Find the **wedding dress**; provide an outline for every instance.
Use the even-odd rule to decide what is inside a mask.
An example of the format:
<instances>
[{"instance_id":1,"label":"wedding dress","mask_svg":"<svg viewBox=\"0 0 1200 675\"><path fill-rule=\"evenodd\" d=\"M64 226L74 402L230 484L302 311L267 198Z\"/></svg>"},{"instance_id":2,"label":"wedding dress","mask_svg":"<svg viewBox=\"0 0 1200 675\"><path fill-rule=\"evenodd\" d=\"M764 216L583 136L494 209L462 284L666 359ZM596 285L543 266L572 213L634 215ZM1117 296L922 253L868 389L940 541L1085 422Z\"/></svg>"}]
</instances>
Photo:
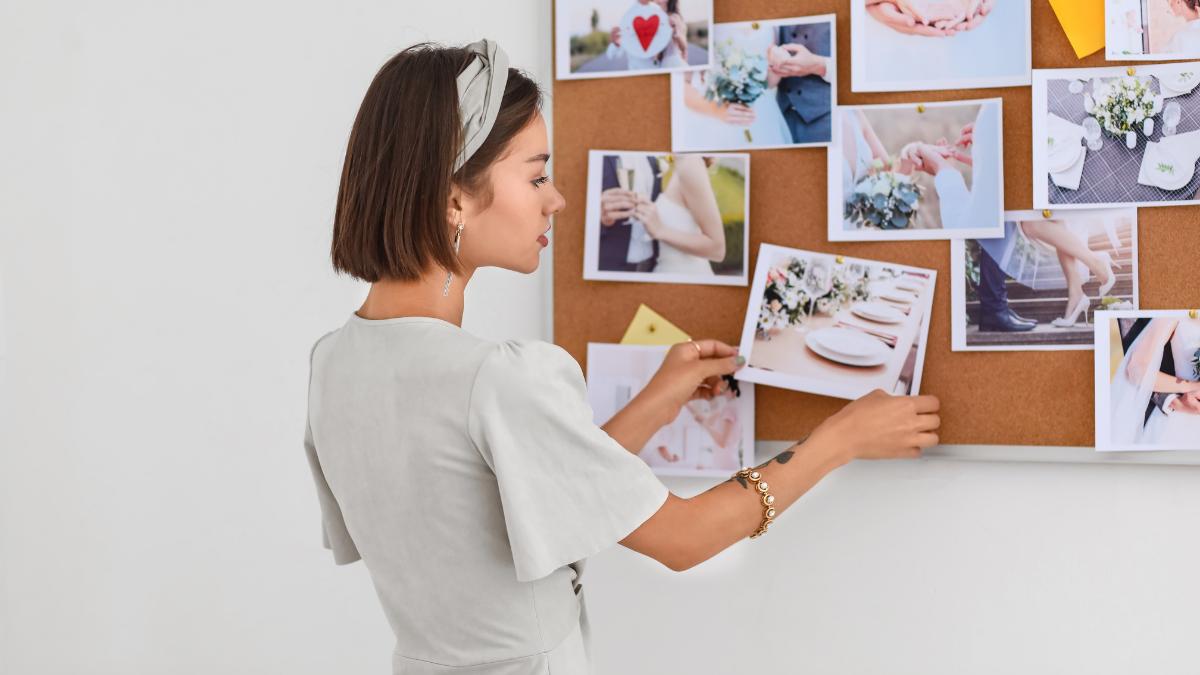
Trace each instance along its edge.
<instances>
[{"instance_id":1,"label":"wedding dress","mask_svg":"<svg viewBox=\"0 0 1200 675\"><path fill-rule=\"evenodd\" d=\"M767 146L790 145L792 141L791 133L777 100L775 86L767 89L749 106L754 112L755 120L748 126L727 123L721 120L684 107L685 127L690 146L710 148L738 148L750 146ZM747 26L728 30L718 30L714 45L731 41L733 49L740 49L749 54L766 56L769 48L774 45L774 29L766 26L753 27ZM692 72L690 84L685 81L683 86L692 86L703 96L707 86L708 78L712 75L711 70L707 72ZM750 130L751 141L746 139L745 130Z\"/></svg>"},{"instance_id":2,"label":"wedding dress","mask_svg":"<svg viewBox=\"0 0 1200 675\"><path fill-rule=\"evenodd\" d=\"M1181 380L1194 382L1200 379L1193 361L1200 346L1200 319L1178 319L1174 330L1170 332L1170 322L1176 319L1153 318L1130 347L1113 377L1111 391L1110 435L1113 446L1126 448L1132 445L1156 446L1154 449L1194 449L1200 441L1200 415L1177 411L1167 416L1156 405L1144 425L1145 411L1150 403L1155 379L1159 373L1164 345L1169 345L1174 362L1175 376ZM1127 366L1138 352L1150 354L1151 363L1138 382L1131 381Z\"/></svg>"},{"instance_id":3,"label":"wedding dress","mask_svg":"<svg viewBox=\"0 0 1200 675\"><path fill-rule=\"evenodd\" d=\"M715 274L708 259L687 253L665 242L659 240L659 254L654 273L664 273L685 274L695 276L711 276ZM669 229L691 234L701 234L702 230L689 209L665 194L660 194L655 202L662 224Z\"/></svg>"},{"instance_id":4,"label":"wedding dress","mask_svg":"<svg viewBox=\"0 0 1200 675\"><path fill-rule=\"evenodd\" d=\"M843 188L843 201L847 200L854 191L859 181L867 175L874 157L863 131L857 112L849 108L842 111L845 124L849 129L842 141L843 146L843 170L842 174Z\"/></svg>"}]
</instances>

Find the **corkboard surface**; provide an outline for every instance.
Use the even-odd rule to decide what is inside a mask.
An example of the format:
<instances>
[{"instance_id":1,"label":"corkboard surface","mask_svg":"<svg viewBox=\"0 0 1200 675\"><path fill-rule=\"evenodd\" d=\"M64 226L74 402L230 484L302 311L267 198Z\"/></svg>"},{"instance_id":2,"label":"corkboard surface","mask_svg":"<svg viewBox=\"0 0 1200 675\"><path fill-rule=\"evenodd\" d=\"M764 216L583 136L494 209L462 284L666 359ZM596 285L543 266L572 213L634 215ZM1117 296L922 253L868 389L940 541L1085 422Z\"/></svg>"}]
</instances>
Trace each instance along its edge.
<instances>
[{"instance_id":1,"label":"corkboard surface","mask_svg":"<svg viewBox=\"0 0 1200 675\"><path fill-rule=\"evenodd\" d=\"M1091 351L966 353L951 351L949 242L904 242L828 243L825 148L751 151L750 272L754 269L760 242L937 269L938 275L921 392L940 396L943 410L942 443L958 444L1093 446L1093 355ZM554 340L585 366L587 342L618 342L640 303L646 303L695 338L715 338L737 346L746 309L749 287L586 281L582 278L588 149L667 151L670 147L669 75L553 82L554 178L568 205L556 218L554 233ZM838 102L846 105L1003 97L1006 210L1032 208L1031 89L1026 87L946 91L857 94L850 91L850 21L848 0L809 0L793 3L758 0L714 0L716 23L831 13L837 14ZM1139 209L1139 247L1141 307L1176 308L1200 306L1196 284L1187 283L1180 257L1200 252L1200 211L1194 206ZM798 440L846 401L759 385L756 390L756 437L760 440ZM1047 1L1032 1L1033 68L1106 67L1102 52L1077 60Z\"/></svg>"}]
</instances>

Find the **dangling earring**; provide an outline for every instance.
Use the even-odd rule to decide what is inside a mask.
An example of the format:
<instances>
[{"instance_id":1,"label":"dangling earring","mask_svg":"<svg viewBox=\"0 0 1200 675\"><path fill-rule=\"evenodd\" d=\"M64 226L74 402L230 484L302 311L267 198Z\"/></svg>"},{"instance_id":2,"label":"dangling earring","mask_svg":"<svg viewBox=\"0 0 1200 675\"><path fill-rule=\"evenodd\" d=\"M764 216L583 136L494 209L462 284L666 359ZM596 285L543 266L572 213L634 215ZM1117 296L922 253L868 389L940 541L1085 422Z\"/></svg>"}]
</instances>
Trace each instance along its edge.
<instances>
[{"instance_id":1,"label":"dangling earring","mask_svg":"<svg viewBox=\"0 0 1200 675\"><path fill-rule=\"evenodd\" d=\"M454 241L454 249L456 256L459 250L461 235L464 228L464 224L461 220L457 225ZM444 285L442 294L444 297L448 295L448 291L452 276L452 273L448 273L448 275Z\"/></svg>"}]
</instances>

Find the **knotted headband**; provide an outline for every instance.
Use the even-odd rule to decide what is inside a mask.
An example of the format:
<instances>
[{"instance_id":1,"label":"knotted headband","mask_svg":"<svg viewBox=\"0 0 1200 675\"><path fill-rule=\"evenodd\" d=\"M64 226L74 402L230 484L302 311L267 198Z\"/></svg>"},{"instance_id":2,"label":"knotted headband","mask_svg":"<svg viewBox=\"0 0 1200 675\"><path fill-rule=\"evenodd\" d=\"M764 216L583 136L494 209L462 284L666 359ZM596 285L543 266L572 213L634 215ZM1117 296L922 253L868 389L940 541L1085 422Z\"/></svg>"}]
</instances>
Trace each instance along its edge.
<instances>
[{"instance_id":1,"label":"knotted headband","mask_svg":"<svg viewBox=\"0 0 1200 675\"><path fill-rule=\"evenodd\" d=\"M473 60L457 77L457 82L460 116L463 127L463 146L454 167L456 173L485 141L496 120L503 96L508 76L509 62L507 55L494 41L485 38L467 46L467 50L476 54Z\"/></svg>"}]
</instances>

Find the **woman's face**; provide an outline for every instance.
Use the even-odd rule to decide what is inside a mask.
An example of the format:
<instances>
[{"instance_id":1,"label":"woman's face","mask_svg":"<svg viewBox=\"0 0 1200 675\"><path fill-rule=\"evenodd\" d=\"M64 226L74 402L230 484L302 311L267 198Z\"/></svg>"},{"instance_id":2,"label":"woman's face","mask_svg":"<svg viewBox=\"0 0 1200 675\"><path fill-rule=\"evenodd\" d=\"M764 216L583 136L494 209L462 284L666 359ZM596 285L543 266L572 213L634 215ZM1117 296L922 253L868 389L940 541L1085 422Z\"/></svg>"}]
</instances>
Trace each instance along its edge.
<instances>
[{"instance_id":1,"label":"woman's face","mask_svg":"<svg viewBox=\"0 0 1200 675\"><path fill-rule=\"evenodd\" d=\"M545 121L540 114L512 139L505 154L491 167L488 178L491 184L493 199L485 207L477 197L466 195L461 198L464 227L459 252L460 258L471 268L494 266L522 273L531 273L537 269L541 252L547 244L551 216L565 207L565 200L547 176L548 144Z\"/></svg>"}]
</instances>

